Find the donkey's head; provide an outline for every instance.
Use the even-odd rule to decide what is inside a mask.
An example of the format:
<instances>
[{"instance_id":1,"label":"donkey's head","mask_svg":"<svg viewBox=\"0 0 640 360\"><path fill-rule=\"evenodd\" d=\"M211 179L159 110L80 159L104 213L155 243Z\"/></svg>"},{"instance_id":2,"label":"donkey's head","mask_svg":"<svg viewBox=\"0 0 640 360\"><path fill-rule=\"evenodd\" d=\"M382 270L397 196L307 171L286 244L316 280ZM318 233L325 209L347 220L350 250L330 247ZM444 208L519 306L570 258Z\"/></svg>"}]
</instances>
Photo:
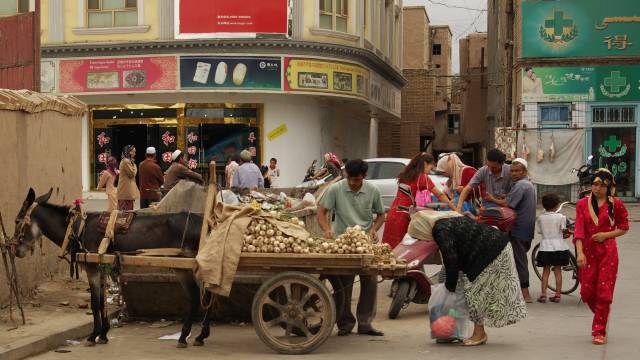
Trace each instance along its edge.
<instances>
[{"instance_id":1,"label":"donkey's head","mask_svg":"<svg viewBox=\"0 0 640 360\"><path fill-rule=\"evenodd\" d=\"M30 188L21 208L15 220L15 225L14 238L17 243L16 250L16 255L20 258L24 257L29 251L33 251L35 242L42 234L41 230L36 221L32 221L33 217L32 212L39 204L44 204L50 199L53 189L52 187L47 193L37 198L36 199L34 190Z\"/></svg>"}]
</instances>

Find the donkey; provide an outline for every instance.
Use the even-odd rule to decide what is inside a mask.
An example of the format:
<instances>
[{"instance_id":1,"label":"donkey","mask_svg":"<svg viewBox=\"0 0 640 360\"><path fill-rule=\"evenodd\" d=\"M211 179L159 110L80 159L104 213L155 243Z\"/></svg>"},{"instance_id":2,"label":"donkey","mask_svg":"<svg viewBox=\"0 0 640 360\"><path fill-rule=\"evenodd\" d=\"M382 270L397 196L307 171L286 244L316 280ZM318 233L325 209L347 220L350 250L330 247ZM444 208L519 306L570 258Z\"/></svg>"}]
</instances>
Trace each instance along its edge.
<instances>
[{"instance_id":1,"label":"donkey","mask_svg":"<svg viewBox=\"0 0 640 360\"><path fill-rule=\"evenodd\" d=\"M140 249L161 248L182 248L185 252L195 254L198 249L203 216L182 212L170 214L138 214L131 224L127 233L117 235L115 241L109 247L107 252L132 252ZM36 198L34 190L30 188L21 209L16 218L16 225L14 237L17 241L16 256L23 258L28 252L33 251L36 240L43 234L58 246L62 246L69 219L71 207L48 204L53 188L46 194ZM85 342L85 346L95 346L97 340L97 344L106 344L108 340L107 336L110 326L105 309L105 298L104 293L105 277L96 264L83 264L90 285L91 303L94 323L93 330ZM185 317L177 348L187 348L187 337L191 331L193 319L200 309L200 289L191 270L175 270L190 305ZM78 237L77 241L89 252L97 252L102 236L97 230L100 212L88 212L84 230ZM193 346L204 346L204 341L210 334L211 313L207 309L203 320L201 333L195 338ZM204 302L210 302L212 294L206 291Z\"/></svg>"}]
</instances>

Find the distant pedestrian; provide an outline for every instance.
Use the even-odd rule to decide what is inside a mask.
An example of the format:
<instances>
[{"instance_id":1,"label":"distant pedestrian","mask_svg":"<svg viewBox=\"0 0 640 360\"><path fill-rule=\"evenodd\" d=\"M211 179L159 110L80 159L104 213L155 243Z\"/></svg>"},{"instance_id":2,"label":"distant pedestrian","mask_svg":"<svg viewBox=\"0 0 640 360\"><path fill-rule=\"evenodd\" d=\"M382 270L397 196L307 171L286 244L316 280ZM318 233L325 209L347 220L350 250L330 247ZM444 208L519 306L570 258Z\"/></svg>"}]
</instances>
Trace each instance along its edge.
<instances>
[{"instance_id":1,"label":"distant pedestrian","mask_svg":"<svg viewBox=\"0 0 640 360\"><path fill-rule=\"evenodd\" d=\"M625 235L629 229L628 211L621 200L615 197L615 182L612 174L606 169L598 169L593 178L592 190L590 195L580 200L576 205L576 218L574 238L577 251L577 259L582 300L586 303L594 314L592 328L593 344L602 345L606 343L606 329L616 281L619 259L616 241L616 237Z\"/></svg>"},{"instance_id":2,"label":"distant pedestrian","mask_svg":"<svg viewBox=\"0 0 640 360\"><path fill-rule=\"evenodd\" d=\"M562 266L568 265L569 261L569 247L564 239L569 237L566 225L567 220L565 216L556 212L560 203L558 195L554 193L549 193L542 196L542 202L545 212L538 217L537 221L538 231L542 236L540 247L535 260L538 267L543 267L543 271L541 287L541 294L537 302L545 303L547 300L547 290L550 273L552 268L554 273L556 286L556 294L548 300L552 302L559 302L561 298L562 280Z\"/></svg>"},{"instance_id":3,"label":"distant pedestrian","mask_svg":"<svg viewBox=\"0 0 640 360\"><path fill-rule=\"evenodd\" d=\"M252 162L252 158L251 153L247 150L243 150L240 155L242 162L234 174L232 180L232 185L237 188L255 190L259 188L264 188L264 180L260 168Z\"/></svg>"},{"instance_id":4,"label":"distant pedestrian","mask_svg":"<svg viewBox=\"0 0 640 360\"><path fill-rule=\"evenodd\" d=\"M166 191L170 190L181 180L186 180L194 182L201 185L205 183L204 182L202 175L187 168L185 159L181 150L175 150L172 154L172 165L168 168L164 177L164 187ZM211 174L211 176L215 176L215 174Z\"/></svg>"},{"instance_id":5,"label":"distant pedestrian","mask_svg":"<svg viewBox=\"0 0 640 360\"><path fill-rule=\"evenodd\" d=\"M233 176L235 172L238 168L241 161L239 155L235 154L228 158L226 167L225 168L225 185L227 188L231 188L233 186L232 183Z\"/></svg>"},{"instance_id":6,"label":"distant pedestrian","mask_svg":"<svg viewBox=\"0 0 640 360\"><path fill-rule=\"evenodd\" d=\"M134 210L134 201L140 197L139 189L136 184L137 167L135 163L136 148L132 145L126 145L123 150L122 157L119 168L119 177L117 189L118 206L118 210Z\"/></svg>"},{"instance_id":7,"label":"distant pedestrian","mask_svg":"<svg viewBox=\"0 0 640 360\"><path fill-rule=\"evenodd\" d=\"M271 158L269 164L268 168L270 183L270 187L277 188L281 187L281 184L279 183L280 171L277 160L276 158ZM265 188L267 187L265 184Z\"/></svg>"},{"instance_id":8,"label":"distant pedestrian","mask_svg":"<svg viewBox=\"0 0 640 360\"><path fill-rule=\"evenodd\" d=\"M107 169L104 170L101 175L97 187L97 189L105 188L107 196L107 211L111 212L112 211L118 209L117 192L116 184L117 182L119 173L118 166L118 162L116 158L110 155L107 162Z\"/></svg>"},{"instance_id":9,"label":"distant pedestrian","mask_svg":"<svg viewBox=\"0 0 640 360\"><path fill-rule=\"evenodd\" d=\"M150 203L157 202L161 199L160 189L164 182L164 176L160 167L156 161L156 150L153 146L146 149L145 160L140 165L139 170L140 192L140 208L149 208Z\"/></svg>"},{"instance_id":10,"label":"distant pedestrian","mask_svg":"<svg viewBox=\"0 0 640 360\"><path fill-rule=\"evenodd\" d=\"M261 166L260 168L264 181L264 188L270 188L272 184L272 182L270 176L269 167L267 166Z\"/></svg>"}]
</instances>

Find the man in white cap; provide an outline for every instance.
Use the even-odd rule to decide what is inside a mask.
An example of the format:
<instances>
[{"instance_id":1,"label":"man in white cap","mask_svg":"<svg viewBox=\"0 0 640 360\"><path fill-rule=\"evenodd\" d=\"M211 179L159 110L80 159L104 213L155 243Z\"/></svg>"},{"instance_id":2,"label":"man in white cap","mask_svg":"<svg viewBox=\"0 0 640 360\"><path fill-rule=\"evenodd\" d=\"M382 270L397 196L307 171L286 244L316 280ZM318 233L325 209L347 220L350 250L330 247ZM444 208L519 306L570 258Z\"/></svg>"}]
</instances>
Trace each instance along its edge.
<instances>
[{"instance_id":1,"label":"man in white cap","mask_svg":"<svg viewBox=\"0 0 640 360\"><path fill-rule=\"evenodd\" d=\"M512 161L510 171L513 184L510 191L505 199L498 199L494 198L488 199L499 205L512 208L516 213L516 218L510 234L510 241L512 245L517 270L524 299L529 303L533 301L528 290L529 286L529 278L527 254L530 248L534 236L536 216L536 210L537 200L535 187L528 178L528 164L526 160L521 158L517 158Z\"/></svg>"},{"instance_id":2,"label":"man in white cap","mask_svg":"<svg viewBox=\"0 0 640 360\"><path fill-rule=\"evenodd\" d=\"M253 163L251 154L248 150L244 150L240 153L240 157L243 163L238 168L233 175L232 181L233 187L237 187L237 188L254 190L260 188L264 188L264 179L261 170L257 165Z\"/></svg>"},{"instance_id":3,"label":"man in white cap","mask_svg":"<svg viewBox=\"0 0 640 360\"><path fill-rule=\"evenodd\" d=\"M204 184L203 178L200 174L193 171L187 168L183 155L182 150L175 150L172 155L172 164L166 172L164 178L164 188L168 191L172 189L180 180L185 180L192 181L198 184Z\"/></svg>"},{"instance_id":4,"label":"man in white cap","mask_svg":"<svg viewBox=\"0 0 640 360\"><path fill-rule=\"evenodd\" d=\"M153 147L147 147L145 155L145 159L140 163L139 168L140 198L140 208L148 208L150 203L156 202L160 200L161 196L159 191L161 186L163 185L164 179L160 166L156 163L156 149Z\"/></svg>"}]
</instances>

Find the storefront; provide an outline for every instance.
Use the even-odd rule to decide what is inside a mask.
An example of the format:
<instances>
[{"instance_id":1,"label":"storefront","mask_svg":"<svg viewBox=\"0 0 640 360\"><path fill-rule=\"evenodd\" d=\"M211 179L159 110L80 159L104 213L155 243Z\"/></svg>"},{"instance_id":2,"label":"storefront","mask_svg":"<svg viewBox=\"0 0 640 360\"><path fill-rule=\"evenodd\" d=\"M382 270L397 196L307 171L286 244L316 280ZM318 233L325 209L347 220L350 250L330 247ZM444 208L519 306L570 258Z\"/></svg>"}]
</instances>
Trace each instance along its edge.
<instances>
[{"instance_id":1,"label":"storefront","mask_svg":"<svg viewBox=\"0 0 640 360\"><path fill-rule=\"evenodd\" d=\"M398 118L400 114L400 89L381 75L357 62L316 57L247 55L243 56L179 55L63 59L45 59L43 67L48 69L42 80L49 86L49 91L74 94L89 105L86 127L84 164L86 175L84 189L93 190L110 154L119 159L124 145L135 145L138 151L136 162L143 161L145 147L153 146L157 148L159 162L164 170L170 165L170 154L177 148L186 154L188 166L208 178L208 162L216 160L218 182L224 184L224 167L227 159L245 149L252 151L255 164L266 164L271 157L277 158L281 171L281 186L294 186L300 183L309 164L314 160L321 161L323 152L333 151L343 158L363 158L375 156L376 128L378 122Z\"/></svg>"}]
</instances>

